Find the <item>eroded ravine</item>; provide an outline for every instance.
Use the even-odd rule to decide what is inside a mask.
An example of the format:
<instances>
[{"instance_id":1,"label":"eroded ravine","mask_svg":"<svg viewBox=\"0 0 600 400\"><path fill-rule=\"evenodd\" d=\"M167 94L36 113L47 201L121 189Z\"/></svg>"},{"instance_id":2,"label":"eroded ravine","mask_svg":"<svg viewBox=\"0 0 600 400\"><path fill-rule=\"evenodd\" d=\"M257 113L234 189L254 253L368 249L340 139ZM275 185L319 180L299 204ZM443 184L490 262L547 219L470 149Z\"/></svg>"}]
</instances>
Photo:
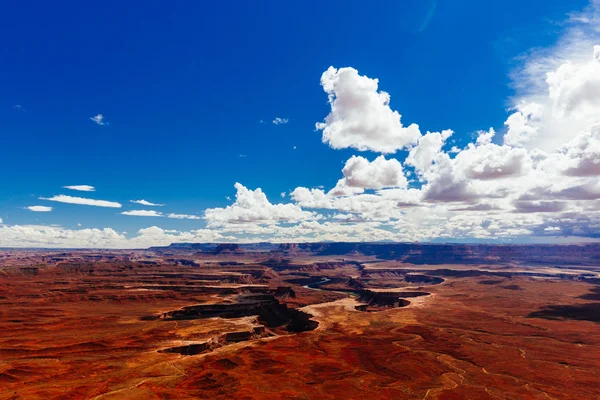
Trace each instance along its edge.
<instances>
[{"instance_id":1,"label":"eroded ravine","mask_svg":"<svg viewBox=\"0 0 600 400\"><path fill-rule=\"evenodd\" d=\"M281 295L281 287L277 290L266 293L248 293L238 294L232 302L192 305L145 318L169 321L186 320L195 320L211 318L236 319L247 317L254 317L253 325L238 331L229 332L211 337L202 341L185 343L163 348L157 351L164 353L175 353L188 356L210 353L220 348L242 342L248 342L314 330L319 326L319 314L318 310L338 302L317 303L303 308L293 308L279 301L277 295ZM304 289L341 294L348 296L342 302L355 311L366 312L376 312L409 306L411 302L406 298L428 296L432 293L409 288L377 289L369 289L359 286L350 290L338 290L324 286L336 280L328 277L292 278L286 283L301 284ZM427 285L435 285L444 282L442 278L416 275L405 280L409 283L419 283Z\"/></svg>"}]
</instances>

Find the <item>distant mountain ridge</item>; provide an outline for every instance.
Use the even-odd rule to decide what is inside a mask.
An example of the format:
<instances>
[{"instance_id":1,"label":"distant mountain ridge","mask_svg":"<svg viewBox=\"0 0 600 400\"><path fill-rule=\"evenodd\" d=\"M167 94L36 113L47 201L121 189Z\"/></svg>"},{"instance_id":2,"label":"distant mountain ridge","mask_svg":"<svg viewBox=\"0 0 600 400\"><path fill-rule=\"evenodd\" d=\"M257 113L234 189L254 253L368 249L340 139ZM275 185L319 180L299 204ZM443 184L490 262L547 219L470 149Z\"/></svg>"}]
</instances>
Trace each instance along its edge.
<instances>
[{"instance_id":1,"label":"distant mountain ridge","mask_svg":"<svg viewBox=\"0 0 600 400\"><path fill-rule=\"evenodd\" d=\"M540 264L600 265L600 244L539 245L475 244L442 244L338 242L334 243L285 243L281 244L265 243L235 244L181 243L163 247L152 247L148 250L161 252L196 251L204 253L218 254L255 252L263 252L284 257L288 255L298 255L345 256L356 255L373 256L379 259L392 260L416 264L498 264L516 262Z\"/></svg>"}]
</instances>

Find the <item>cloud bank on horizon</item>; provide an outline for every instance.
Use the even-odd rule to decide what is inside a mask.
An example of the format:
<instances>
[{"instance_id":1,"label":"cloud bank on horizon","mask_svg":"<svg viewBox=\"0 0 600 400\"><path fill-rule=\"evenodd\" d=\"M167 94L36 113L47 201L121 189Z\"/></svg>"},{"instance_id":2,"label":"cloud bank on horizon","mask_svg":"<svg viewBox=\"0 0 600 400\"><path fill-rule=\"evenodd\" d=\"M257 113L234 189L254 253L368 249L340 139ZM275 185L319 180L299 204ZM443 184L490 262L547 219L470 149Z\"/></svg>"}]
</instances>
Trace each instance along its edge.
<instances>
[{"instance_id":1,"label":"cloud bank on horizon","mask_svg":"<svg viewBox=\"0 0 600 400\"><path fill-rule=\"evenodd\" d=\"M399 111L392 109L392 95L379 89L379 79L362 75L353 67L330 67L322 74L320 83L328 99L330 113L314 127L321 132L323 144L335 149L350 149L357 152L345 162L335 186L328 188L297 187L289 192L286 203L272 203L261 188L251 189L235 182L236 196L231 205L206 209L202 216L146 210L127 210L120 213L132 217L164 217L174 219L205 220L205 228L189 231L167 230L154 226L140 230L132 237L109 228L72 230L54 226L0 225L0 247L95 247L134 248L182 242L225 242L367 241L492 240L523 242L571 242L596 240L600 235L600 57L600 2L593 1L585 11L570 14L564 34L554 46L530 52L519 69L510 74L516 91L504 127L481 127L471 142L461 148L451 145L452 127L438 132L423 132L417 123L404 124ZM119 202L59 195L42 200L81 205L122 208ZM65 188L84 191L94 191L90 185L65 186ZM131 200L135 205L164 206L144 200ZM52 208L39 205L29 210L51 212ZM272 124L287 124L289 119L276 118ZM102 114L92 120L102 126Z\"/></svg>"}]
</instances>

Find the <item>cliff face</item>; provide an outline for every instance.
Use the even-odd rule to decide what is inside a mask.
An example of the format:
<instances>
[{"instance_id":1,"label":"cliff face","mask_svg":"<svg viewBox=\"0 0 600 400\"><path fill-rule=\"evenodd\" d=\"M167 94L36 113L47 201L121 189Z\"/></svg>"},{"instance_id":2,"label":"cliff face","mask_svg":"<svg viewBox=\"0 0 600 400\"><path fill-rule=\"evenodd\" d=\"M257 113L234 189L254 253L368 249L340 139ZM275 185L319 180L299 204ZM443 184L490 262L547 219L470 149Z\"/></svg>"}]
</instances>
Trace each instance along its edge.
<instances>
[{"instance_id":1,"label":"cliff face","mask_svg":"<svg viewBox=\"0 0 600 400\"><path fill-rule=\"evenodd\" d=\"M572 245L499 245L477 244L439 244L377 243L307 243L294 245L285 244L280 246L278 251L286 253L293 249L295 253L303 252L313 255L335 255L340 256L354 254L359 254L367 256L375 256L381 259L396 260L416 264L478 264L482 263L495 264L514 262L524 262L538 264L545 264L600 265L600 244Z\"/></svg>"},{"instance_id":2,"label":"cliff face","mask_svg":"<svg viewBox=\"0 0 600 400\"><path fill-rule=\"evenodd\" d=\"M268 253L275 258L283 258L294 255L343 256L357 255L374 256L380 259L393 260L416 264L502 264L518 262L538 264L600 265L600 244L566 245L502 245L480 244L429 244L407 243L353 243L340 242L336 243L286 243L277 245L268 243L246 244L176 244L166 247L149 249L159 252L168 252L193 249L208 254L242 254L247 252L258 253Z\"/></svg>"},{"instance_id":3,"label":"cliff face","mask_svg":"<svg viewBox=\"0 0 600 400\"><path fill-rule=\"evenodd\" d=\"M230 253L236 253L243 252L243 251L238 244L220 244L216 246L216 247L212 252L213 254Z\"/></svg>"}]
</instances>

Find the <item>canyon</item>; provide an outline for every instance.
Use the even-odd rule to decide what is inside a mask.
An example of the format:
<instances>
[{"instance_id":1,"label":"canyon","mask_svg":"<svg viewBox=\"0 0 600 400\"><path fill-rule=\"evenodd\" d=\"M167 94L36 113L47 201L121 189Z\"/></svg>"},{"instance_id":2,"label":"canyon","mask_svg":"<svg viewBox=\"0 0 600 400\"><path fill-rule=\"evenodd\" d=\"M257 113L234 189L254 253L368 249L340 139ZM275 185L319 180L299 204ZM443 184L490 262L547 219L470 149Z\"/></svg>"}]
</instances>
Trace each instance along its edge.
<instances>
[{"instance_id":1,"label":"canyon","mask_svg":"<svg viewBox=\"0 0 600 400\"><path fill-rule=\"evenodd\" d=\"M288 399L386 398L403 399L576 399L600 397L600 245L533 246L394 243L219 244L187 243L139 250L0 250L0 399L182 399L189 398Z\"/></svg>"}]
</instances>

